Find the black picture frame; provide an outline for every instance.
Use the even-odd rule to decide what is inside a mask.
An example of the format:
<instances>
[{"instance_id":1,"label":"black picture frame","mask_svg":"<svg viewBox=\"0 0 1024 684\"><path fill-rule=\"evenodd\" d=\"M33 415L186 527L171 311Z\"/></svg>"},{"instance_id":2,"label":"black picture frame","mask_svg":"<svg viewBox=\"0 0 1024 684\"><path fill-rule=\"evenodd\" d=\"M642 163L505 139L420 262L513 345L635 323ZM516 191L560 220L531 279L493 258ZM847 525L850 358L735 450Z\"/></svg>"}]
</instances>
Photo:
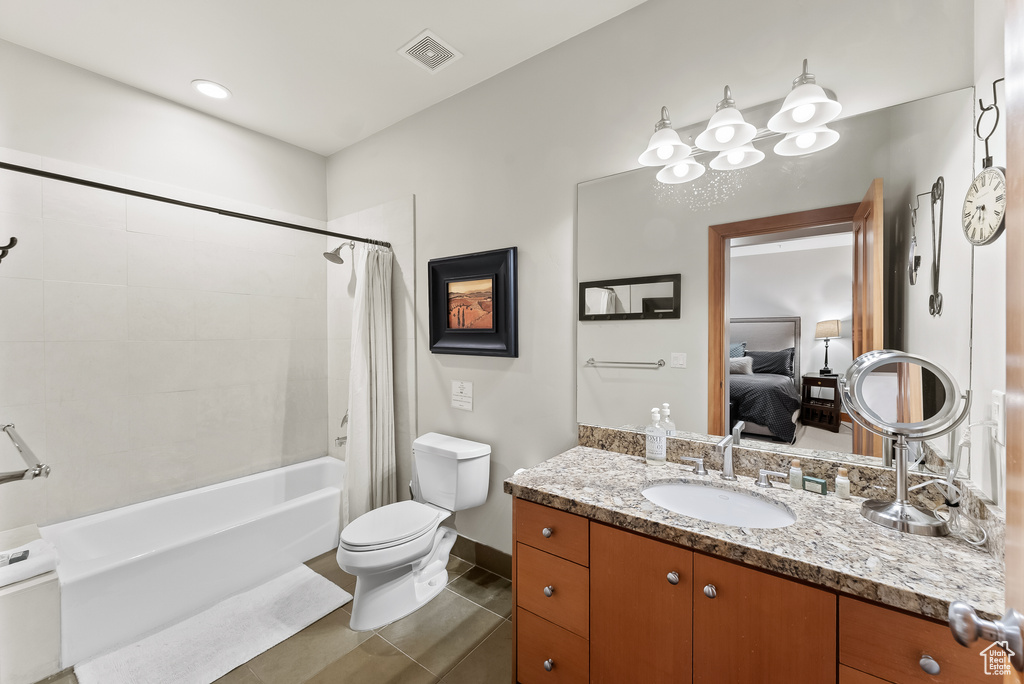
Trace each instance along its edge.
<instances>
[{"instance_id":1,"label":"black picture frame","mask_svg":"<svg viewBox=\"0 0 1024 684\"><path fill-rule=\"evenodd\" d=\"M429 348L432 353L518 358L517 252L517 247L508 248L428 260ZM491 315L489 327L483 323L471 323L466 317L450 317L449 304L451 298L459 296L450 289L452 284L489 280L491 284L490 297ZM483 327L467 327L471 325L478 325Z\"/></svg>"},{"instance_id":2,"label":"black picture frame","mask_svg":"<svg viewBox=\"0 0 1024 684\"><path fill-rule=\"evenodd\" d=\"M580 282L578 286L578 321L636 320L647 319L679 319L681 315L681 274L667 274L662 275ZM586 289L591 288L610 288L618 286L650 284L663 282L672 284L672 297L644 298L642 312L629 313L595 314L586 314Z\"/></svg>"}]
</instances>

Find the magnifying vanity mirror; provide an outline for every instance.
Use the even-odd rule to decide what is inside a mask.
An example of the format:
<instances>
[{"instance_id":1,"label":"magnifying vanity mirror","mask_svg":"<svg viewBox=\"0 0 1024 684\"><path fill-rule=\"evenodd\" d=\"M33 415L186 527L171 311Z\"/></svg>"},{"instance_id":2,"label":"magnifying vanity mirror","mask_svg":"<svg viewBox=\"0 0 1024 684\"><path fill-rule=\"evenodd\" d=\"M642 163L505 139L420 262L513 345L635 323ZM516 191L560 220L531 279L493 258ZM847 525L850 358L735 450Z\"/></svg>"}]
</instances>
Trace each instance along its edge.
<instances>
[{"instance_id":1,"label":"magnifying vanity mirror","mask_svg":"<svg viewBox=\"0 0 1024 684\"><path fill-rule=\"evenodd\" d=\"M657 169L639 168L577 185L577 283L625 278L640 273L680 273L679 319L577 320L577 420L582 424L640 430L652 407L668 402L678 430L694 439L716 440L744 421L743 447L890 466L897 437L881 437L857 424L839 398L839 382L856 357L869 350L896 349L930 360L975 396L967 422L980 425L991 418L993 391L1005 390L1005 239L975 248L957 232L946 229L941 250L943 310L932 316L927 305L932 286L927 276L910 283L907 261L914 232L911 211L915 197L942 176L948 200L942 208L947 226L959 224L960 203L952 199L967 190L980 163L975 160L974 129L977 96L970 87L840 119L829 124L841 137L832 147L804 157L769 155L756 166L734 171L709 171L691 183L668 185L656 181ZM914 393L861 407L881 423L926 422L930 427L962 393L945 385L929 365L919 363ZM1000 504L1004 496L1005 448L994 440L995 430L973 429L959 474L970 477L989 498ZM911 443L917 467L941 475L960 431ZM775 416L752 413L753 394L737 396L733 389L772 374L781 393ZM870 256L876 270L866 275L856 216L867 192L878 215L880 231ZM916 230L922 273L931 273L931 232ZM668 362L654 369L635 364L595 366L589 360ZM818 323L837 321L838 337L817 338ZM894 382L880 369L865 386ZM678 130L683 140L703 129L697 124ZM722 226L742 226L741 238L722 230ZM778 232L784 216L802 220ZM752 369L729 361L753 356ZM873 290L863 288L865 277L872 281Z\"/></svg>"},{"instance_id":2,"label":"magnifying vanity mirror","mask_svg":"<svg viewBox=\"0 0 1024 684\"><path fill-rule=\"evenodd\" d=\"M971 402L969 390L961 394L956 379L938 365L919 356L893 350L874 350L858 357L838 382L842 401L852 419L872 433L893 441L896 482L895 501L869 499L862 504L861 514L872 522L904 532L928 536L943 536L949 533L948 524L930 511L915 506L908 499L907 473L909 465L909 442L918 442L943 436L955 429L968 417Z\"/></svg>"}]
</instances>

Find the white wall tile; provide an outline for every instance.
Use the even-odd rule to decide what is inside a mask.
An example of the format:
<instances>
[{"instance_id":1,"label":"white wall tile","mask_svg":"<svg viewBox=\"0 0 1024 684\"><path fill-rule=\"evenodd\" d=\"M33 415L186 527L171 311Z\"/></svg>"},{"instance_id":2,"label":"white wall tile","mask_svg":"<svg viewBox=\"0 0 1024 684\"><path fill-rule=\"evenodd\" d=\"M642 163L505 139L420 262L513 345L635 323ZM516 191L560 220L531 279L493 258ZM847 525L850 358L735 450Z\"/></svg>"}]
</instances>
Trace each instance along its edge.
<instances>
[{"instance_id":1,"label":"white wall tile","mask_svg":"<svg viewBox=\"0 0 1024 684\"><path fill-rule=\"evenodd\" d=\"M127 196L127 230L132 232L166 236L186 240L194 239L195 226L200 220L200 211L179 206L136 197Z\"/></svg>"},{"instance_id":2,"label":"white wall tile","mask_svg":"<svg viewBox=\"0 0 1024 684\"><path fill-rule=\"evenodd\" d=\"M289 380L305 381L310 380L324 380L328 375L327 340L290 340L289 355L288 376Z\"/></svg>"},{"instance_id":3,"label":"white wall tile","mask_svg":"<svg viewBox=\"0 0 1024 684\"><path fill-rule=\"evenodd\" d=\"M248 376L260 383L284 383L288 380L290 366L291 340L253 340L250 347L250 351Z\"/></svg>"},{"instance_id":4,"label":"white wall tile","mask_svg":"<svg viewBox=\"0 0 1024 684\"><path fill-rule=\"evenodd\" d=\"M43 341L43 282L38 280L15 278L0 278L0 341ZM0 268L7 266L5 262Z\"/></svg>"},{"instance_id":5,"label":"white wall tile","mask_svg":"<svg viewBox=\"0 0 1024 684\"><path fill-rule=\"evenodd\" d=\"M78 457L86 459L106 453L125 451L129 448L129 411L130 399L126 397L95 397L87 400L60 402L52 402L46 405L46 443L54 454L74 454Z\"/></svg>"},{"instance_id":6,"label":"white wall tile","mask_svg":"<svg viewBox=\"0 0 1024 684\"><path fill-rule=\"evenodd\" d=\"M246 340L225 340L207 341L195 341L195 356L194 387L199 388L219 387L248 384L250 379L252 343Z\"/></svg>"},{"instance_id":7,"label":"white wall tile","mask_svg":"<svg viewBox=\"0 0 1024 684\"><path fill-rule=\"evenodd\" d=\"M45 340L50 341L73 340L124 340L127 336L127 290L124 286L77 283L57 281L45 281Z\"/></svg>"},{"instance_id":8,"label":"white wall tile","mask_svg":"<svg viewBox=\"0 0 1024 684\"><path fill-rule=\"evenodd\" d=\"M12 236L17 238L18 242L3 260L0 270L5 278L42 278L43 268L44 234L42 219L15 214L0 214L0 244L7 244Z\"/></svg>"},{"instance_id":9,"label":"white wall tile","mask_svg":"<svg viewBox=\"0 0 1024 684\"><path fill-rule=\"evenodd\" d=\"M126 197L118 193L99 190L55 180L43 179L42 188L42 215L44 219L74 222L79 224L97 227L124 230L126 222Z\"/></svg>"},{"instance_id":10,"label":"white wall tile","mask_svg":"<svg viewBox=\"0 0 1024 684\"><path fill-rule=\"evenodd\" d=\"M129 285L136 286L183 289L195 289L196 275L193 242L170 237L135 233L128 233L127 268Z\"/></svg>"},{"instance_id":11,"label":"white wall tile","mask_svg":"<svg viewBox=\"0 0 1024 684\"><path fill-rule=\"evenodd\" d=\"M0 213L11 214L40 218L42 217L42 178L7 170L0 170Z\"/></svg>"},{"instance_id":12,"label":"white wall tile","mask_svg":"<svg viewBox=\"0 0 1024 684\"><path fill-rule=\"evenodd\" d=\"M195 440L197 415L197 395L195 391L142 395L134 399L130 406L130 420L129 441L131 449L137 450Z\"/></svg>"},{"instance_id":13,"label":"white wall tile","mask_svg":"<svg viewBox=\"0 0 1024 684\"><path fill-rule=\"evenodd\" d=\"M188 390L195 388L196 350L196 341L128 341L128 372L127 393L137 395Z\"/></svg>"},{"instance_id":14,"label":"white wall tile","mask_svg":"<svg viewBox=\"0 0 1024 684\"><path fill-rule=\"evenodd\" d=\"M235 434L251 430L253 423L253 391L251 385L240 385L238 386L205 389L197 391L197 436L201 438L223 433Z\"/></svg>"},{"instance_id":15,"label":"white wall tile","mask_svg":"<svg viewBox=\"0 0 1024 684\"><path fill-rule=\"evenodd\" d=\"M130 490L134 501L142 501L192 489L196 486L196 446L194 440L190 440L139 449L130 454Z\"/></svg>"},{"instance_id":16,"label":"white wall tile","mask_svg":"<svg viewBox=\"0 0 1024 684\"><path fill-rule=\"evenodd\" d=\"M46 392L44 342L0 342L0 406L27 404L40 404L45 402Z\"/></svg>"},{"instance_id":17,"label":"white wall tile","mask_svg":"<svg viewBox=\"0 0 1024 684\"><path fill-rule=\"evenodd\" d=\"M81 459L75 471L75 485L72 490L74 518L127 505L134 502L131 489L131 454L124 452L96 454L88 459Z\"/></svg>"},{"instance_id":18,"label":"white wall tile","mask_svg":"<svg viewBox=\"0 0 1024 684\"><path fill-rule=\"evenodd\" d=\"M283 382L262 382L251 385L252 397L252 415L256 430L265 432L265 436L276 435L276 437L271 437L264 442L274 442L279 446L287 416L286 407L286 401L287 385Z\"/></svg>"},{"instance_id":19,"label":"white wall tile","mask_svg":"<svg viewBox=\"0 0 1024 684\"><path fill-rule=\"evenodd\" d=\"M252 286L253 278L253 253L242 247L236 247L210 243L196 242L194 246L194 256L195 270L192 288L207 291L245 294L258 293Z\"/></svg>"},{"instance_id":20,"label":"white wall tile","mask_svg":"<svg viewBox=\"0 0 1024 684\"><path fill-rule=\"evenodd\" d=\"M128 286L128 340L195 340L197 328L196 293L189 290Z\"/></svg>"},{"instance_id":21,"label":"white wall tile","mask_svg":"<svg viewBox=\"0 0 1024 684\"><path fill-rule=\"evenodd\" d=\"M125 231L49 220L45 220L43 227L43 277L47 280L53 280L116 285L127 285L127 252L126 235Z\"/></svg>"},{"instance_id":22,"label":"white wall tile","mask_svg":"<svg viewBox=\"0 0 1024 684\"><path fill-rule=\"evenodd\" d=\"M243 476L253 472L252 454L254 435L248 430L228 432L218 432L200 436L196 441L196 486L202 486Z\"/></svg>"},{"instance_id":23,"label":"white wall tile","mask_svg":"<svg viewBox=\"0 0 1024 684\"><path fill-rule=\"evenodd\" d=\"M233 339L238 340L250 338L250 295L214 292L196 292L196 340L220 340Z\"/></svg>"},{"instance_id":24,"label":"white wall tile","mask_svg":"<svg viewBox=\"0 0 1024 684\"><path fill-rule=\"evenodd\" d=\"M127 369L127 341L54 341L45 343L46 362L45 366L46 402L70 401L96 397L124 395L126 389Z\"/></svg>"},{"instance_id":25,"label":"white wall tile","mask_svg":"<svg viewBox=\"0 0 1024 684\"><path fill-rule=\"evenodd\" d=\"M252 296L250 300L251 333L254 339L325 339L327 331L327 309L325 300L305 299L286 297L274 297Z\"/></svg>"},{"instance_id":26,"label":"white wall tile","mask_svg":"<svg viewBox=\"0 0 1024 684\"><path fill-rule=\"evenodd\" d=\"M327 418L327 380L320 379L309 381L291 381L287 384L285 392L285 414L286 424L301 419Z\"/></svg>"},{"instance_id":27,"label":"white wall tile","mask_svg":"<svg viewBox=\"0 0 1024 684\"><path fill-rule=\"evenodd\" d=\"M310 417L287 422L284 435L282 459L282 464L290 464L326 455L327 449L324 438L327 433L327 420L325 416Z\"/></svg>"}]
</instances>

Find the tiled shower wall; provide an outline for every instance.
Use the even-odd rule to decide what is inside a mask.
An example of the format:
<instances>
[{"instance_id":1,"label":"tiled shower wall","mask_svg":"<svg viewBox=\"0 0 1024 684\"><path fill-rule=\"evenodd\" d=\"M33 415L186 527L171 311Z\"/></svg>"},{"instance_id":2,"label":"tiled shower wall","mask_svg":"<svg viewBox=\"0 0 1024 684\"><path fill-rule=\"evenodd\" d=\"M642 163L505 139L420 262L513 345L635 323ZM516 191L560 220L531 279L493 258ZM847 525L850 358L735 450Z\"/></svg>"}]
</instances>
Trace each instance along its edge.
<instances>
[{"instance_id":1,"label":"tiled shower wall","mask_svg":"<svg viewBox=\"0 0 1024 684\"><path fill-rule=\"evenodd\" d=\"M328 238L39 178L0 170L0 245L15 235L20 242L0 265L0 423L14 422L26 441L53 470L49 479L7 484L0 487L0 529L72 518L325 454L328 440L327 261L322 257ZM0 472L24 467L6 438L0 435Z\"/></svg>"}]
</instances>

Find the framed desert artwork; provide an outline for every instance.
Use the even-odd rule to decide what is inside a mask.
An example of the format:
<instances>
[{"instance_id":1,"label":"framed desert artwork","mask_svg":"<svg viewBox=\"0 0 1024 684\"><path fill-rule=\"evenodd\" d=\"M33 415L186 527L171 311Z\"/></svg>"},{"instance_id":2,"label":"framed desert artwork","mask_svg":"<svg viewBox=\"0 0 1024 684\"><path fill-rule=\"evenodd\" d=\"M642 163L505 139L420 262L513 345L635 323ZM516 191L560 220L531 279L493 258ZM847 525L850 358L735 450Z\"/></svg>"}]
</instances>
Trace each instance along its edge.
<instances>
[{"instance_id":1,"label":"framed desert artwork","mask_svg":"<svg viewBox=\"0 0 1024 684\"><path fill-rule=\"evenodd\" d=\"M428 261L429 298L430 350L435 353L518 357L516 247L504 249L435 259Z\"/></svg>"}]
</instances>

